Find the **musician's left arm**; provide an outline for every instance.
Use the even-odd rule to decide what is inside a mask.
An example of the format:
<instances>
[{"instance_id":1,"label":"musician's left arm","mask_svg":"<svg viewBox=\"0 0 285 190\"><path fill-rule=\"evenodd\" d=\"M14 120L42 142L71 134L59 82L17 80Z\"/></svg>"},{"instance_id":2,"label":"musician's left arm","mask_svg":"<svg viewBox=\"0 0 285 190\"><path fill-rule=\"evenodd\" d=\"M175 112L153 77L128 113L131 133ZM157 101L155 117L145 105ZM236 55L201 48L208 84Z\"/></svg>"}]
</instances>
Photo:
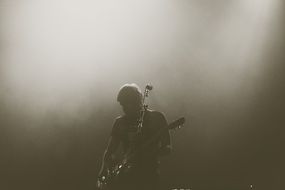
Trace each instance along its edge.
<instances>
[{"instance_id":1,"label":"musician's left arm","mask_svg":"<svg viewBox=\"0 0 285 190\"><path fill-rule=\"evenodd\" d=\"M165 130L163 134L162 135L159 145L159 149L158 154L160 156L165 156L170 154L172 150L171 140L169 130ZM164 114L161 113L159 118L160 118L161 127L165 127L165 129L168 125L165 117Z\"/></svg>"}]
</instances>

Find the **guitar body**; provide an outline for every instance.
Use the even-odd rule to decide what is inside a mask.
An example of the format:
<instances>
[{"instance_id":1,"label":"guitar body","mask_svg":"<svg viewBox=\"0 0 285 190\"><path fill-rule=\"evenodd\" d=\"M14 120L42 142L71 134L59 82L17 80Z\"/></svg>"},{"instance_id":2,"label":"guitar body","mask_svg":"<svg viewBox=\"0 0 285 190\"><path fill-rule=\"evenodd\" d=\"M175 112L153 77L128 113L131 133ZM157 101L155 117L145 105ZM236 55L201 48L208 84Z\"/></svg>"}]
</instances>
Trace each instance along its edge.
<instances>
[{"instance_id":1,"label":"guitar body","mask_svg":"<svg viewBox=\"0 0 285 190\"><path fill-rule=\"evenodd\" d=\"M122 185L128 179L131 174L132 169L133 165L125 161L124 160L121 164L117 164L117 165L111 168L107 171L107 175L103 176L102 178L98 180L98 186L100 190L107 190L116 189Z\"/></svg>"}]
</instances>

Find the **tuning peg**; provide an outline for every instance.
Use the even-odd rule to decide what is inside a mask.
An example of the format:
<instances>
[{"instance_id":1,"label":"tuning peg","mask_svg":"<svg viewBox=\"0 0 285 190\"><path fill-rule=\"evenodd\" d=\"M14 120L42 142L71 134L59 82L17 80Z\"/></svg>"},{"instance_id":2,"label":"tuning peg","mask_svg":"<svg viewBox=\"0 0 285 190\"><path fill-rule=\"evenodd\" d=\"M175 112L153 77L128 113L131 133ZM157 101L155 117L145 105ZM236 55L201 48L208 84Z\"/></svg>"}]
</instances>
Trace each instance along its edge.
<instances>
[{"instance_id":1,"label":"tuning peg","mask_svg":"<svg viewBox=\"0 0 285 190\"><path fill-rule=\"evenodd\" d=\"M147 84L146 87L147 90L152 90L153 88L153 86L149 84Z\"/></svg>"}]
</instances>

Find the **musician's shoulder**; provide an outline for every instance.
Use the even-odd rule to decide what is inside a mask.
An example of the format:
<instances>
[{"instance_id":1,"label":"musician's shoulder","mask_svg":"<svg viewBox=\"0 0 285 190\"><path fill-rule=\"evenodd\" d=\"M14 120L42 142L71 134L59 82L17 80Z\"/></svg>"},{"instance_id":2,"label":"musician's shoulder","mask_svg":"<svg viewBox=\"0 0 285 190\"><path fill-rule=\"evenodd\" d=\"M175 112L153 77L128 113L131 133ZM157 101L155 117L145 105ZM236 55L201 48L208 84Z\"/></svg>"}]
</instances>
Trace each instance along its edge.
<instances>
[{"instance_id":1,"label":"musician's shoulder","mask_svg":"<svg viewBox=\"0 0 285 190\"><path fill-rule=\"evenodd\" d=\"M123 115L119 115L121 116L117 116L115 119L115 123L119 124L120 123L124 122L125 120L125 116Z\"/></svg>"},{"instance_id":2,"label":"musician's shoulder","mask_svg":"<svg viewBox=\"0 0 285 190\"><path fill-rule=\"evenodd\" d=\"M113 123L112 132L113 136L114 134L117 135L121 133L119 132L123 129L125 118L124 116L120 116L116 117Z\"/></svg>"},{"instance_id":3,"label":"musician's shoulder","mask_svg":"<svg viewBox=\"0 0 285 190\"><path fill-rule=\"evenodd\" d=\"M148 109L149 112L152 117L159 118L163 118L164 119L165 118L165 114L163 112L155 110Z\"/></svg>"}]
</instances>

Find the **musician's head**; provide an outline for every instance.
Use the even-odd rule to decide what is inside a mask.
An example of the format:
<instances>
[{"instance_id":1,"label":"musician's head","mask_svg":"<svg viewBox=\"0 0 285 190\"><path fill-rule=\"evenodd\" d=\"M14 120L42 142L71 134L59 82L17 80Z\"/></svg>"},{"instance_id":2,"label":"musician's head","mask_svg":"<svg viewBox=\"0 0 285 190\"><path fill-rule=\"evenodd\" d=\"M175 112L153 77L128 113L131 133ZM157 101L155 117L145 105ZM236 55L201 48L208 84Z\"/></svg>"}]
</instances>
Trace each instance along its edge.
<instances>
[{"instance_id":1,"label":"musician's head","mask_svg":"<svg viewBox=\"0 0 285 190\"><path fill-rule=\"evenodd\" d=\"M132 83L133 84L127 84L123 85L120 89L117 97L117 101L119 102L123 109L124 113L128 116L138 116L142 107L142 93L140 88L136 84Z\"/></svg>"}]
</instances>

